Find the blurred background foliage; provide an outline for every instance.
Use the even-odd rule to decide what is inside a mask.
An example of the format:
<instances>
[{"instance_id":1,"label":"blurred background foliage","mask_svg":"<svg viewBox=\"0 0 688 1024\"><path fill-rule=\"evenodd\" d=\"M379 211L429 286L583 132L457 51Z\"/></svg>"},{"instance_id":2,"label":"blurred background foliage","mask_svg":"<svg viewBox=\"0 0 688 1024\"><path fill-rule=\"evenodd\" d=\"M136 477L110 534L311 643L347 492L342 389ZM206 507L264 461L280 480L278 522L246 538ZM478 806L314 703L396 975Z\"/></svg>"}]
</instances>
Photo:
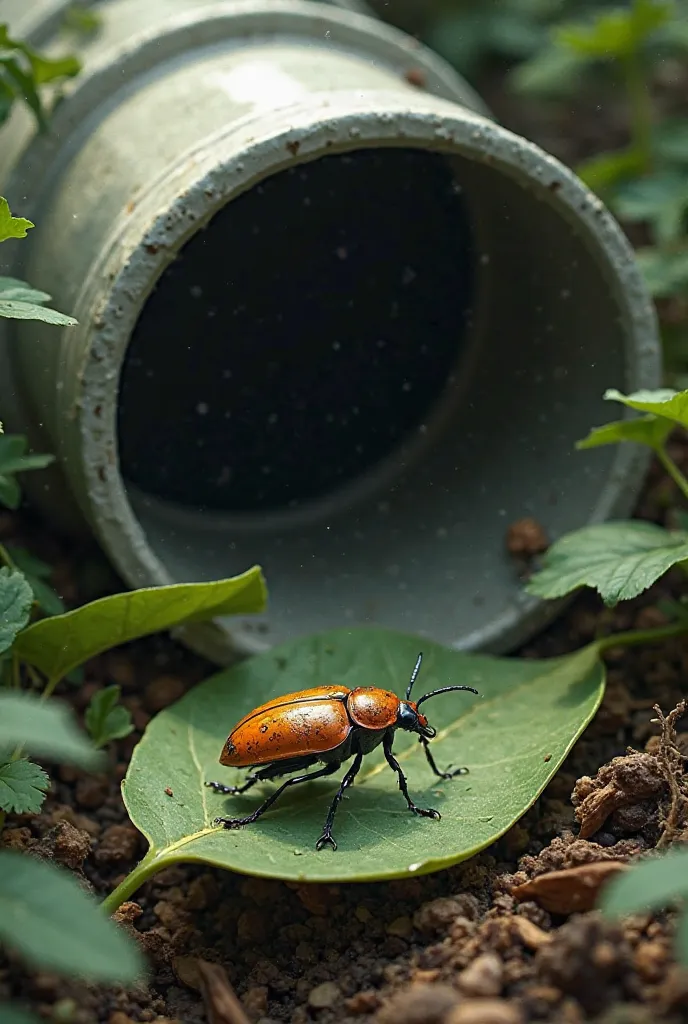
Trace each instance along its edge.
<instances>
[{"instance_id":1,"label":"blurred background foliage","mask_svg":"<svg viewBox=\"0 0 688 1024\"><path fill-rule=\"evenodd\" d=\"M688 388L688 0L629 0L617 4L596 0L368 0L382 18L417 36L447 59L477 89L502 124L531 139L572 167L613 210L636 248L641 269L657 304L665 350L668 385Z\"/></svg>"}]
</instances>

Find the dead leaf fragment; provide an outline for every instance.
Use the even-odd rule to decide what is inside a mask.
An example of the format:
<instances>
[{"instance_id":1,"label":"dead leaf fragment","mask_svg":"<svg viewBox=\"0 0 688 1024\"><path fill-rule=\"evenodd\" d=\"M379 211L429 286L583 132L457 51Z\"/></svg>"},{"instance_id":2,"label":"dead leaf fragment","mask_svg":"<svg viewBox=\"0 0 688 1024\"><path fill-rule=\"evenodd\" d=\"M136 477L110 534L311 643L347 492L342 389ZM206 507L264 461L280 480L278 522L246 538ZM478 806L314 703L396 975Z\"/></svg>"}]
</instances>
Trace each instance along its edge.
<instances>
[{"instance_id":1,"label":"dead leaf fragment","mask_svg":"<svg viewBox=\"0 0 688 1024\"><path fill-rule=\"evenodd\" d=\"M197 963L201 981L201 990L205 1006L208 1024L251 1024L241 1004L230 985L224 970L220 965L199 959Z\"/></svg>"},{"instance_id":2,"label":"dead leaf fragment","mask_svg":"<svg viewBox=\"0 0 688 1024\"><path fill-rule=\"evenodd\" d=\"M518 901L533 900L549 912L567 915L572 913L590 910L594 907L601 889L617 873L627 870L628 866L623 861L607 860L584 864L541 875L514 888L512 894Z\"/></svg>"}]
</instances>

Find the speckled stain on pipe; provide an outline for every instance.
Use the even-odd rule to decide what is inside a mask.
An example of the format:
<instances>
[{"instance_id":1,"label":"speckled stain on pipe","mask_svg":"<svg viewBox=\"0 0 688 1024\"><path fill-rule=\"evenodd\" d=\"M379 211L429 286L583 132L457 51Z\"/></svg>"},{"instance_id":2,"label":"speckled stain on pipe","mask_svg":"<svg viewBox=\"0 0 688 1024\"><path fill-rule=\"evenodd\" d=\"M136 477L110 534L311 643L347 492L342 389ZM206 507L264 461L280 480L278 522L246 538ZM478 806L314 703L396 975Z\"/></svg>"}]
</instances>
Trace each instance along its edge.
<instances>
[{"instance_id":1,"label":"speckled stain on pipe","mask_svg":"<svg viewBox=\"0 0 688 1024\"><path fill-rule=\"evenodd\" d=\"M295 0L233 0L203 4L189 0L113 0L102 7L104 30L85 50L85 70L56 112L51 138L34 138L19 114L5 133L0 175L10 202L39 225L20 246L12 243L10 272L47 291L81 323L69 331L13 321L1 323L0 406L11 428L27 430L35 449L55 451L59 466L41 480L26 479L34 500L66 526L85 519L122 575L131 586L216 578L262 563L272 594L267 616L190 628L185 641L218 661L330 625L373 623L413 631L459 647L505 651L545 623L555 609L525 598L503 545L508 522L532 513L553 536L587 522L630 512L645 459L630 447L576 455L573 442L607 414L600 396L606 387L653 387L661 378L655 317L626 240L603 206L558 161L492 122L478 97L445 63L400 32L349 11ZM48 44L61 4L44 0L23 23L36 43Z\"/></svg>"}]
</instances>

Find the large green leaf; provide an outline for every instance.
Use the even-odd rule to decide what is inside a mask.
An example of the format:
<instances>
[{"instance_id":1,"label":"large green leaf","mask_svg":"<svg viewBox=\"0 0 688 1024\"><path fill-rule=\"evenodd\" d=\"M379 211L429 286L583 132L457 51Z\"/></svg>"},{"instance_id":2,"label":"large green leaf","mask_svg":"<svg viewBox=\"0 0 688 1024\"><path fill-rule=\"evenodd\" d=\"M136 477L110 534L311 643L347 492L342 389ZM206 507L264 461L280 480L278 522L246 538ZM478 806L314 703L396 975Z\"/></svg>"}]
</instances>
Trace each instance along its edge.
<instances>
[{"instance_id":1,"label":"large green leaf","mask_svg":"<svg viewBox=\"0 0 688 1024\"><path fill-rule=\"evenodd\" d=\"M581 450L623 442L632 442L644 444L656 450L661 447L673 429L673 424L668 420L652 415L630 419L611 422L600 427L592 429L588 436L576 443L576 448Z\"/></svg>"},{"instance_id":2,"label":"large green leaf","mask_svg":"<svg viewBox=\"0 0 688 1024\"><path fill-rule=\"evenodd\" d=\"M463 654L411 636L378 628L331 631L291 642L210 678L152 720L134 753L122 790L130 818L149 840L150 853L106 903L111 910L149 875L175 861L202 861L247 874L317 881L386 879L434 871L468 858L497 839L533 804L594 714L602 696L604 673L595 645L570 656L541 662ZM217 760L230 729L241 716L273 696L320 684L373 685L403 693L420 645L425 653L416 696L446 684L468 684L480 690L480 697L458 692L437 696L423 707L439 734L431 746L439 767L468 766L470 774L446 782L432 775L416 737L397 731L395 745L415 801L441 811L442 821L412 817L379 747L364 759L364 769L338 811L335 829L338 851L314 849L337 784L331 778L291 789L257 824L230 832L212 824L216 815L249 813L275 786L266 784L241 797L221 797L203 785L210 779L236 785L245 773L220 767Z\"/></svg>"},{"instance_id":3,"label":"large green leaf","mask_svg":"<svg viewBox=\"0 0 688 1024\"><path fill-rule=\"evenodd\" d=\"M29 693L0 690L0 750L10 751L19 746L25 749L29 754L46 757L88 768L93 768L101 765L102 757L79 729L69 707L57 700L43 701Z\"/></svg>"},{"instance_id":4,"label":"large green leaf","mask_svg":"<svg viewBox=\"0 0 688 1024\"><path fill-rule=\"evenodd\" d=\"M255 567L237 577L204 583L180 584L142 589L106 597L69 612L36 622L22 632L16 642L16 652L23 660L32 664L52 680L61 679L77 666L104 651L137 638L190 622L205 620L221 615L257 613L265 607L266 589L260 568Z\"/></svg>"},{"instance_id":5,"label":"large green leaf","mask_svg":"<svg viewBox=\"0 0 688 1024\"><path fill-rule=\"evenodd\" d=\"M33 966L96 981L128 983L139 980L143 973L143 961L136 944L124 931L105 917L94 899L85 892L73 876L52 864L12 851L0 851L0 941L22 955Z\"/></svg>"},{"instance_id":6,"label":"large green leaf","mask_svg":"<svg viewBox=\"0 0 688 1024\"><path fill-rule=\"evenodd\" d=\"M25 627L29 617L34 598L33 592L22 573L3 566L0 570L0 654L10 648L19 632Z\"/></svg>"},{"instance_id":7,"label":"large green leaf","mask_svg":"<svg viewBox=\"0 0 688 1024\"><path fill-rule=\"evenodd\" d=\"M630 520L596 524L573 531L554 543L543 556L543 568L534 574L526 586L526 590L533 595L550 599L560 598L584 586L596 589L607 605L612 606L622 600L628 600L642 593L674 565L688 559L688 534L681 531L671 532L651 523Z\"/></svg>"},{"instance_id":8,"label":"large green leaf","mask_svg":"<svg viewBox=\"0 0 688 1024\"><path fill-rule=\"evenodd\" d=\"M610 389L605 392L604 398L608 400L615 400L634 410L660 416L688 429L688 390L677 392L672 389L665 388L656 390L642 390L626 395L615 389Z\"/></svg>"}]
</instances>

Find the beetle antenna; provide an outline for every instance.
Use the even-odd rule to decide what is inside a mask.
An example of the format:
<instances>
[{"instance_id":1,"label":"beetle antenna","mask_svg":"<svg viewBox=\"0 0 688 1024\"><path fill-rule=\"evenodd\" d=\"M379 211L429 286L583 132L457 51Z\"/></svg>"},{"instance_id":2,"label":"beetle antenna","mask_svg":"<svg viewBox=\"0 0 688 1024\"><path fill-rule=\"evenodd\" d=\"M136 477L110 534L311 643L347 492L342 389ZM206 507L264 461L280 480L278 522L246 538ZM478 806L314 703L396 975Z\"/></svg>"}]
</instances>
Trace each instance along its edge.
<instances>
[{"instance_id":1,"label":"beetle antenna","mask_svg":"<svg viewBox=\"0 0 688 1024\"><path fill-rule=\"evenodd\" d=\"M418 675L420 669L423 655L421 651L418 656L415 666L411 675L410 680L406 692L406 700L410 699L411 692Z\"/></svg>"},{"instance_id":2,"label":"beetle antenna","mask_svg":"<svg viewBox=\"0 0 688 1024\"><path fill-rule=\"evenodd\" d=\"M472 687L464 685L457 685L442 688L431 692L421 697L416 703L416 707L418 707L425 701L430 698L443 693L454 691L468 691L473 693L476 695L480 695L478 691Z\"/></svg>"}]
</instances>

